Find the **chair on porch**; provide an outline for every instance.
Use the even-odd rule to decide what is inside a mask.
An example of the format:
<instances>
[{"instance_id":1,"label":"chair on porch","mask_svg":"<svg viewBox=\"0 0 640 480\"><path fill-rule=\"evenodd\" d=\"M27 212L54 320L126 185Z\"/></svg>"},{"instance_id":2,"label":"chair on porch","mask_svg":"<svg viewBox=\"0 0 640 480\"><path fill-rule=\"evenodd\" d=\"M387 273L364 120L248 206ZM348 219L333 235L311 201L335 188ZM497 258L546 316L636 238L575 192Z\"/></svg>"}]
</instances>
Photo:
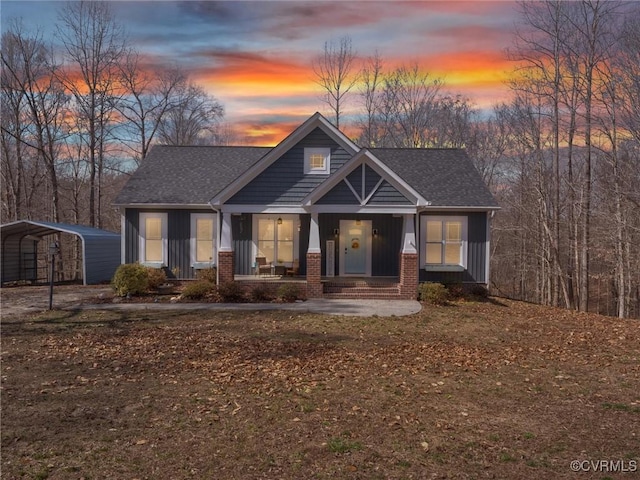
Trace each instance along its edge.
<instances>
[{"instance_id":1,"label":"chair on porch","mask_svg":"<svg viewBox=\"0 0 640 480\"><path fill-rule=\"evenodd\" d=\"M264 274L267 275L271 275L272 271L272 266L269 264L267 264L266 257L256 257L256 263L255 261L256 269L256 275L260 275Z\"/></svg>"},{"instance_id":2,"label":"chair on porch","mask_svg":"<svg viewBox=\"0 0 640 480\"><path fill-rule=\"evenodd\" d=\"M293 262L292 267L286 269L286 276L298 276L299 272L299 261L300 260L296 259Z\"/></svg>"}]
</instances>

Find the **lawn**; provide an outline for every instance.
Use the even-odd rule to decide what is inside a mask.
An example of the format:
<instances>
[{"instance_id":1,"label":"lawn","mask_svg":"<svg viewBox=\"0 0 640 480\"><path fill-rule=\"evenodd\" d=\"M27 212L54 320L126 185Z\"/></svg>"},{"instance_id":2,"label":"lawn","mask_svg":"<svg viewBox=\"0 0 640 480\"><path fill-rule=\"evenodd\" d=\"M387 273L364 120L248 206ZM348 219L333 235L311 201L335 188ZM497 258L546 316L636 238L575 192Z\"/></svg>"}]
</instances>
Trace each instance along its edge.
<instances>
[{"instance_id":1,"label":"lawn","mask_svg":"<svg viewBox=\"0 0 640 480\"><path fill-rule=\"evenodd\" d=\"M631 479L640 454L640 323L496 299L489 302L462 302L443 307L429 307L412 317L366 318L268 312L208 312L184 313L92 311L50 312L25 319L2 319L2 478L65 479L327 479L478 478ZM571 460L581 460L579 473L572 471Z\"/></svg>"}]
</instances>

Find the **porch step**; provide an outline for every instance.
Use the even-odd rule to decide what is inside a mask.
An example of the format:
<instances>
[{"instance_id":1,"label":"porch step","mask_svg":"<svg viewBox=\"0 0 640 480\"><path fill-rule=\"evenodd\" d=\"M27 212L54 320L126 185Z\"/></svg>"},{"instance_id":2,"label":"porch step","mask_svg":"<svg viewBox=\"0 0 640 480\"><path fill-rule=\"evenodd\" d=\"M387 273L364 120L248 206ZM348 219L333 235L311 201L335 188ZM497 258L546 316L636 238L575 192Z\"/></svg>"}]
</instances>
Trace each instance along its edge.
<instances>
[{"instance_id":1,"label":"porch step","mask_svg":"<svg viewBox=\"0 0 640 480\"><path fill-rule=\"evenodd\" d=\"M377 299L397 299L400 294L398 284L370 285L359 285L357 282L353 284L324 284L323 293L324 298L354 298Z\"/></svg>"}]
</instances>

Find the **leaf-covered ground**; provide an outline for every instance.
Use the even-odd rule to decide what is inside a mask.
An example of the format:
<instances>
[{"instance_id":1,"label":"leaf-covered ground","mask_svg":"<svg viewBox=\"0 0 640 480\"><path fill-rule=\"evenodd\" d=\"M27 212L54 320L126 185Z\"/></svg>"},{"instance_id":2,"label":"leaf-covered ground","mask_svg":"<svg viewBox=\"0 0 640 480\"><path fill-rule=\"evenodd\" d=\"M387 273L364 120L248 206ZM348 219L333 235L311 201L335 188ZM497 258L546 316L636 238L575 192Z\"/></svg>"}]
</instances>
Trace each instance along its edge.
<instances>
[{"instance_id":1,"label":"leaf-covered ground","mask_svg":"<svg viewBox=\"0 0 640 480\"><path fill-rule=\"evenodd\" d=\"M618 461L618 468L629 470L640 456L640 323L495 299L486 303L462 302L446 307L428 307L413 317L365 318L265 312L132 313L107 311L52 312L26 318L2 319L2 478L69 479L235 479L568 478L637 478L633 472L572 472L571 460Z\"/></svg>"}]
</instances>

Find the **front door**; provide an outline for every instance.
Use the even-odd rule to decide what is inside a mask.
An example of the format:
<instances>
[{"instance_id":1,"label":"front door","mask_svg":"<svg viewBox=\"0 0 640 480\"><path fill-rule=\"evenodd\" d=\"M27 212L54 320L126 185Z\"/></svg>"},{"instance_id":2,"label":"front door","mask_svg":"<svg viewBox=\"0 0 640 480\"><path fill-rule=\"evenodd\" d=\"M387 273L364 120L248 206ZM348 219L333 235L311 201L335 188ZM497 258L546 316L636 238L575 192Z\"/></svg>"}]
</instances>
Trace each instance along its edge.
<instances>
[{"instance_id":1,"label":"front door","mask_svg":"<svg viewBox=\"0 0 640 480\"><path fill-rule=\"evenodd\" d=\"M340 243L339 247L340 255L340 275L347 276L371 276L371 220L340 220Z\"/></svg>"}]
</instances>

